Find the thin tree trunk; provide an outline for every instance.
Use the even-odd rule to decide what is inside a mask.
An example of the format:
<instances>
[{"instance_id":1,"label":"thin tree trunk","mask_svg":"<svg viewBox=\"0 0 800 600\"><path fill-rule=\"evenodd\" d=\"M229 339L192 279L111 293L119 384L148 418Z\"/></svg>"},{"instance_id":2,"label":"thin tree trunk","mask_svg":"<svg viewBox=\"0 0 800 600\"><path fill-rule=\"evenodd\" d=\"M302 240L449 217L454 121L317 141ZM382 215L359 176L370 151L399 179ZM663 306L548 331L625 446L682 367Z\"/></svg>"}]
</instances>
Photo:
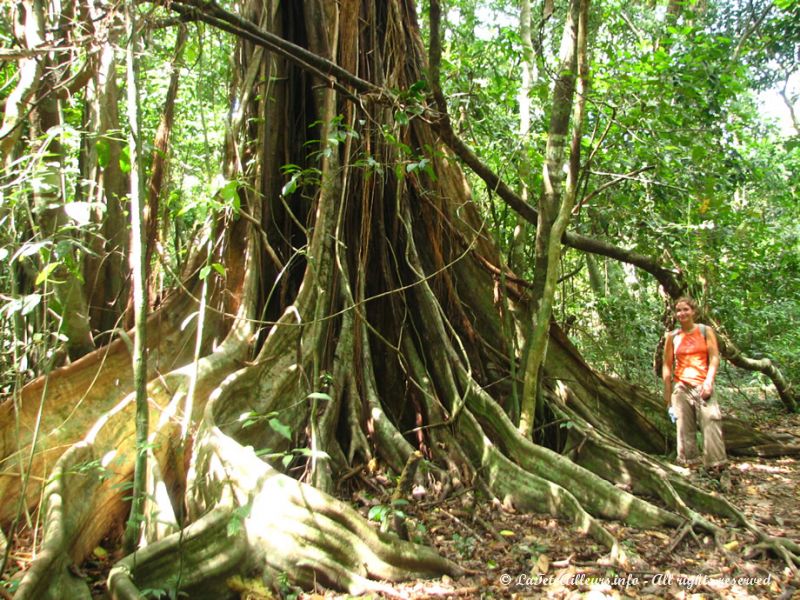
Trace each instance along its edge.
<instances>
[{"instance_id":1,"label":"thin tree trunk","mask_svg":"<svg viewBox=\"0 0 800 600\"><path fill-rule=\"evenodd\" d=\"M132 504L125 534L125 547L128 552L135 550L139 543L141 528L144 518L144 505L146 498L147 447L149 430L149 413L147 383L147 354L146 325L148 306L147 269L146 264L144 211L143 168L141 153L141 136L139 126L139 100L138 24L136 16L136 3L132 0L127 0L125 4L126 33L127 37L126 53L128 117L130 130L128 140L131 169L130 204L131 218L131 250L130 257L133 280L134 331L132 365L136 403L136 453L132 491Z\"/></svg>"},{"instance_id":2,"label":"thin tree trunk","mask_svg":"<svg viewBox=\"0 0 800 600\"><path fill-rule=\"evenodd\" d=\"M176 103L180 78L180 68L183 52L188 35L188 28L183 24L178 29L173 58L171 62L170 80L153 146L150 177L147 186L147 199L144 213L145 241L145 264L149 274L157 239L160 204L160 199L163 193L164 181L167 175L170 139L174 120Z\"/></svg>"},{"instance_id":3,"label":"thin tree trunk","mask_svg":"<svg viewBox=\"0 0 800 600\"><path fill-rule=\"evenodd\" d=\"M94 251L84 258L85 288L89 302L91 323L96 340L106 342L113 331L125 325L120 321L129 299L129 285L126 270L128 263L129 231L124 203L128 192L129 182L120 168L123 142L120 138L119 95L117 80L117 62L115 46L120 33L115 29L103 27L95 32L98 37L105 40L98 51L95 72L86 87L86 132L83 142L82 169L85 190L78 194L91 203L93 221L100 224L100 232L91 234L87 245ZM98 28L106 23L102 18L104 11L94 0L90 0L86 9L88 22Z\"/></svg>"},{"instance_id":4,"label":"thin tree trunk","mask_svg":"<svg viewBox=\"0 0 800 600\"><path fill-rule=\"evenodd\" d=\"M529 202L529 180L531 172L531 168L529 155L530 149L532 114L531 90L536 76L535 59L531 33L531 0L520 0L520 34L522 45L522 58L521 62L522 72L520 88L518 93L519 115L519 150L520 160L519 165L520 189L519 196L525 202ZM509 266L518 273L525 274L523 262L529 229L528 224L521 216L517 215L517 222L513 235L509 257Z\"/></svg>"},{"instance_id":5,"label":"thin tree trunk","mask_svg":"<svg viewBox=\"0 0 800 600\"><path fill-rule=\"evenodd\" d=\"M43 64L41 79L36 88L35 107L30 114L31 154L36 162L34 168L39 172L32 185L32 198L39 221L40 235L52 244L47 263L43 266L37 279L46 278L51 281L58 307L62 332L67 338L66 344L69 357L74 360L95 349L89 320L88 307L82 284L81 262L68 226L73 224L65 209L66 192L63 171L64 151L60 141L62 121L60 101L55 91L64 77L65 70L47 55L39 58ZM38 38L43 39L45 26L44 9L37 1L28 9L37 13L38 17L27 24L39 27Z\"/></svg>"},{"instance_id":6,"label":"thin tree trunk","mask_svg":"<svg viewBox=\"0 0 800 600\"><path fill-rule=\"evenodd\" d=\"M546 147L543 177L543 191L540 197L536 235L535 269L532 290L534 318L530 336L523 354L525 361L519 430L523 436L530 437L534 426L537 401L540 391L540 371L546 356L553 302L558 275L561 238L567 227L575 197L580 156L580 138L583 124L577 120L573 124L573 140L570 158L570 180L566 192L562 189L566 140L573 103L578 62L585 65L585 58L578 58L581 52L586 53L586 29L587 0L573 0L564 29L561 50L561 63L558 79L554 88L551 119ZM575 116L582 119L583 98L581 96Z\"/></svg>"}]
</instances>

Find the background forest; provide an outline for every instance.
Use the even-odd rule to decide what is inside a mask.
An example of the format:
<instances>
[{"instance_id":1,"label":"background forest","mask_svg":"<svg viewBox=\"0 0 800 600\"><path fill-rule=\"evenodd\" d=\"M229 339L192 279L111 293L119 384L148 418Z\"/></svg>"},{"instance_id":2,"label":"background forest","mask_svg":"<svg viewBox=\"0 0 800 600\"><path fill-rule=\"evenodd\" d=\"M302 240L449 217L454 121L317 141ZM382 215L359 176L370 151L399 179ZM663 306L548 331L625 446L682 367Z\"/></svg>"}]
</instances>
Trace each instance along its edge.
<instances>
[{"instance_id":1,"label":"background forest","mask_svg":"<svg viewBox=\"0 0 800 600\"><path fill-rule=\"evenodd\" d=\"M592 85L587 100L582 187L593 191L574 208L571 228L626 248L663 258L665 263L691 274L694 292L749 356L772 356L791 381L800 376L800 307L797 109L798 24L796 2L709 2L632 5L597 1L593 7L591 60ZM7 107L2 141L5 159L2 195L2 384L4 394L62 361L64 342L64 305L53 284L64 269L87 289L86 264L92 262L96 244L111 244L100 221L109 209L95 201L98 183L89 171L118 159L122 179L131 171L125 146L112 158L112 142L127 138L124 81L110 98L92 82L98 69L121 69L120 58L99 54L113 51L81 26L77 15L63 16L59 31L48 31L48 43L68 45L55 56L58 70L41 81L59 95L56 121L48 131L28 130L10 110L9 98L19 78L22 50L13 29L21 11L10 2L3 10L1 92ZM234 37L197 22L178 44L178 30L150 7L142 39L140 93L144 172L151 173L157 160L164 161L158 210L163 213L158 237L164 252L152 260L153 299L169 286L207 222L222 211L236 210L234 188L222 170L226 126L234 112L229 87ZM442 79L459 134L513 189L540 189L544 139L560 22L534 3L530 30L522 33L517 3L466 1L447 5ZM655 280L616 261L564 249L555 315L594 366L652 387L659 382L652 376L653 351L664 328L664 303ZM498 244L511 257L517 216L468 170L475 197ZM31 191L52 185L63 187L64 213L55 223L42 222L42 207L30 206ZM517 273L530 279L534 246L526 238L519 248ZM157 133L166 112L170 112L169 148L158 148ZM748 374L724 368L723 374L742 386L764 382ZM106 318L93 334L102 340L114 323ZM47 153L50 139L59 141L59 157ZM58 162L59 181L50 181L53 160ZM110 7L99 3L92 8L101 18ZM770 111L759 99L770 90ZM24 148L12 143L21 136L29 142Z\"/></svg>"},{"instance_id":2,"label":"background forest","mask_svg":"<svg viewBox=\"0 0 800 600\"><path fill-rule=\"evenodd\" d=\"M771 355L796 377L798 366L798 253L797 119L776 128L775 110L765 111L759 95L769 89L786 102L781 111L797 115L797 4L718 2L676 3L668 6L594 3L591 82L583 144L588 158L580 184L592 191L574 210L571 225L575 230L639 252L664 257L665 263L692 274L695 292L749 355ZM547 100L553 76L553 22L534 17L527 81L524 44L514 6L459 6L451 13L447 86L461 133L512 187L541 188L543 134L546 130ZM594 365L649 386L656 385L651 367L655 343L663 331L663 303L654 280L621 263L566 249L563 254L558 306L554 314ZM510 211L477 180L474 187L500 244L510 253L516 222ZM532 265L531 244L519 265ZM530 120L521 120L521 106L529 111ZM750 376L725 370L733 378ZM670 8L681 16L671 21Z\"/></svg>"},{"instance_id":3,"label":"background forest","mask_svg":"<svg viewBox=\"0 0 800 600\"><path fill-rule=\"evenodd\" d=\"M645 454L669 454L672 431L660 409L659 355L664 333L674 326L671 303L680 292L692 294L722 338L721 385L728 396L796 413L800 365L800 2L793 0L509 1L501 0L296 2L176 0L172 2L16 1L0 6L0 442L0 543L5 571L16 533L37 530L35 506L51 506L41 542L57 547L32 574L63 571L109 535L130 551L143 539L163 541L201 521L219 536L205 509L231 502L226 534L234 538L261 496L224 457L233 438L273 467L330 494L357 469L385 469L394 477L424 456L424 475L449 491L486 474L485 491L523 508L570 519L618 557L619 545L598 519L612 519L643 527L688 527L722 535L700 512L731 517L792 565L800 562L797 544L764 538L734 507L670 480ZM320 579L350 590L404 570L417 574L456 573L456 568L424 553L410 566L397 546L380 537L375 554L388 563L357 576L358 566L323 563L309 576L291 555L271 568L301 585ZM131 485L135 504L154 504L161 479L168 484L170 510L121 529ZM62 531L52 524L54 507L85 483L86 513ZM358 517L321 495L308 502L361 539ZM139 453L114 475L100 448L132 444L136 425ZM40 598L37 584L64 593L48 576L19 590L22 597ZM665 507L637 502L640 494L661 498ZM606 427L609 438L593 438L587 431ZM226 497L221 480L241 485ZM637 472L643 488L625 487ZM545 493L544 480L564 487ZM609 400L593 409L589 397Z\"/></svg>"}]
</instances>

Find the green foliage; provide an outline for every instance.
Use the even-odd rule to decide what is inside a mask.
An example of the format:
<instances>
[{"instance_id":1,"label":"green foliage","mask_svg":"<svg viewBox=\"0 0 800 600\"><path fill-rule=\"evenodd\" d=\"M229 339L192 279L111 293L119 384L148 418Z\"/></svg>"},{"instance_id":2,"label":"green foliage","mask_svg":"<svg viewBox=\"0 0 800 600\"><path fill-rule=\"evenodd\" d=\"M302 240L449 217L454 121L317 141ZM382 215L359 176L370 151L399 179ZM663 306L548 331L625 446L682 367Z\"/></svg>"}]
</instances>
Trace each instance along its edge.
<instances>
[{"instance_id":1,"label":"green foliage","mask_svg":"<svg viewBox=\"0 0 800 600\"><path fill-rule=\"evenodd\" d=\"M774 356L793 379L800 375L798 228L798 138L782 139L759 114L756 92L782 85L798 68L797 44L800 39L800 2L789 0L746 2L739 0L682 3L680 16L671 19L649 4L605 0L592 3L590 25L591 85L584 128L581 196L596 192L576 210L572 229L657 258L688 273L699 293L747 354ZM61 102L62 125L41 135L58 140L63 149L59 172L71 221L52 237L34 227L40 214L29 203L34 190L46 185L49 156L21 151L0 179L0 378L0 394L9 394L18 375L32 376L64 340L52 315L61 309L52 294L53 285L67 277L83 278L82 265L95 251L89 242L102 235L103 206L89 201L79 165L88 149L95 151L100 168L112 166L112 140L125 140L127 124L101 134L85 131L86 93L81 89ZM511 187L519 190L526 176L532 202L540 191L542 158L565 7L560 4L548 19L534 2L533 29L536 77L532 84L532 130L526 140L518 132L522 44L518 30L518 5L510 0L455 0L447 4L441 79L457 132ZM193 23L179 64L180 81L161 216L171 227L165 247L177 273L196 237L220 214L239 215L251 164L240 165L245 174L235 177L223 162L226 126L242 109L229 95L234 37L200 23ZM562 281L557 315L595 366L649 383L652 348L661 331L662 303L651 279L628 270L601 295L591 287L581 256L565 251L561 271L578 273ZM163 110L178 33L174 27L146 30L141 53L144 159L149 173L154 138ZM382 129L382 136L400 155L395 176L435 178L433 148L410 148L402 130L421 115L430 95L427 82L421 80L405 90L394 90L393 122ZM319 160L360 135L338 115L329 125L327 139L308 142L306 155L283 167L280 194L288 207L305 201L320 182ZM503 252L509 247L517 217L484 184L468 174L481 209ZM19 75L14 60L0 64L0 100L7 99ZM354 161L370 175L385 176L387 166L364 154ZM9 12L0 17L0 44L15 45ZM213 258L201 269L201 278L226 276L224 264ZM257 81L251 102L269 93L271 81ZM288 441L290 434L273 415L269 428ZM124 143L118 165L127 174L132 166ZM170 13L157 7L147 18L158 19ZM517 274L531 278L531 263ZM419 3L424 29L425 2Z\"/></svg>"},{"instance_id":2,"label":"green foliage","mask_svg":"<svg viewBox=\"0 0 800 600\"><path fill-rule=\"evenodd\" d=\"M780 83L797 68L798 2L786 2L767 12L768 3L716 2L683 4L678 18L667 18L650 5L610 0L592 4L590 40L591 80L582 145L584 164L580 187L583 196L607 185L576 210L572 229L655 258L686 272L697 292L747 354L773 356L791 378L797 378L799 282L797 276L798 246L797 157L793 139L782 141L760 115L755 93ZM482 160L514 187L518 186L519 160L525 155L531 163L530 187L534 201L541 188L539 175L558 37L564 16L558 13L545 22L535 13L532 21L539 79L533 83L533 136L529 150L522 147L517 130L521 45L517 32L517 7L500 1L487 5L463 0L449 6L442 81L461 135L478 150ZM655 345L661 334L664 305L651 278L631 270L606 282L603 294L591 288L582 257L568 250L562 260L562 273L576 273L562 281L557 315L592 365L652 386L654 382L651 366ZM517 217L473 178L474 192L502 248L508 247ZM767 15L757 28L751 27L762 14Z\"/></svg>"},{"instance_id":3,"label":"green foliage","mask_svg":"<svg viewBox=\"0 0 800 600\"><path fill-rule=\"evenodd\" d=\"M516 27L515 7L509 2L507 11L500 2L493 10L482 8L478 2L465 1L454 4L448 14L442 60L442 84L457 133L470 145L478 151L481 159L497 173L513 188L519 188L520 163L524 159L530 161L533 180L528 182L534 190L540 182L541 156L539 148L523 146L515 133L518 127L518 113L517 92L520 76L521 43ZM474 193L490 219L501 247L506 248L516 223L516 216L501 202L494 198L481 182L473 179ZM541 143L543 139L540 134L545 130L544 114L539 103L532 126L533 144ZM547 79L543 76L534 86L535 94L547 94ZM487 15L496 20L498 24L490 29L486 25Z\"/></svg>"},{"instance_id":4,"label":"green foliage","mask_svg":"<svg viewBox=\"0 0 800 600\"><path fill-rule=\"evenodd\" d=\"M252 503L250 502L244 505L236 507L232 512L231 518L228 523L226 529L226 533L228 537L237 535L241 530L244 521L249 517L252 510Z\"/></svg>"},{"instance_id":5,"label":"green foliage","mask_svg":"<svg viewBox=\"0 0 800 600\"><path fill-rule=\"evenodd\" d=\"M145 588L139 591L143 597L149 600L177 600L181 598L189 598L187 593L177 590L177 581L169 580L169 586L162 588Z\"/></svg>"},{"instance_id":6,"label":"green foliage","mask_svg":"<svg viewBox=\"0 0 800 600\"><path fill-rule=\"evenodd\" d=\"M470 536L464 537L457 533L454 533L452 538L456 552L464 559L468 559L471 558L475 550L477 543L476 537Z\"/></svg>"}]
</instances>

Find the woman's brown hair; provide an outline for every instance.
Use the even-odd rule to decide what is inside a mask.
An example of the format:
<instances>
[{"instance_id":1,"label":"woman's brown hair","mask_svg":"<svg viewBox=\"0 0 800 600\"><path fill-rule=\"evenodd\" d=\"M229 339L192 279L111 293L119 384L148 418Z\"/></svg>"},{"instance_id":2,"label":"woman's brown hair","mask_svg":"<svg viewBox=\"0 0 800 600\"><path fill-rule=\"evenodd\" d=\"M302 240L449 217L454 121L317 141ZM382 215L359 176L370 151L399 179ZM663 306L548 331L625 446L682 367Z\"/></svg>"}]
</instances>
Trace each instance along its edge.
<instances>
[{"instance_id":1,"label":"woman's brown hair","mask_svg":"<svg viewBox=\"0 0 800 600\"><path fill-rule=\"evenodd\" d=\"M698 306L696 301L692 298L688 296L682 296L675 301L674 305L676 308L678 304L682 303L686 304L696 313L698 310Z\"/></svg>"}]
</instances>

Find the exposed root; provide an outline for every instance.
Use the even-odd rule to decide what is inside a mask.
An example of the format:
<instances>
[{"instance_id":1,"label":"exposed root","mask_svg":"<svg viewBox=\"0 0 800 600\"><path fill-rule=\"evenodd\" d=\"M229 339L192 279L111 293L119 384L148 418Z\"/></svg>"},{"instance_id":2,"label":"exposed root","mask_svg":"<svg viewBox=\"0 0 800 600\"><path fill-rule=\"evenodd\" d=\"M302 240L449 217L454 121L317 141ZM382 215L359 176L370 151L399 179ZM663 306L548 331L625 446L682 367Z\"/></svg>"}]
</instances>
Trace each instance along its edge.
<instances>
[{"instance_id":1,"label":"exposed root","mask_svg":"<svg viewBox=\"0 0 800 600\"><path fill-rule=\"evenodd\" d=\"M766 536L752 548L756 550L762 550L766 552L771 552L783 560L792 573L798 574L800 565L800 554L797 545L785 539Z\"/></svg>"},{"instance_id":2,"label":"exposed root","mask_svg":"<svg viewBox=\"0 0 800 600\"><path fill-rule=\"evenodd\" d=\"M140 600L143 589L163 589L167 591L184 591L192 598L213 600L232 596L232 591L226 582L233 575L246 573L250 565L247 542L244 529L236 526L238 517L228 509L219 509L213 511L193 524L120 560L109 573L108 586L113 598L117 600Z\"/></svg>"},{"instance_id":3,"label":"exposed root","mask_svg":"<svg viewBox=\"0 0 800 600\"><path fill-rule=\"evenodd\" d=\"M133 390L130 372L130 356L123 337L75 362L25 386L17 415L13 402L0 403L0 498L0 523L8 523L14 516L22 490L21 482L32 444L32 433L36 428L37 408L42 401L47 409L43 411L25 495L25 506L30 507L37 503L49 472L62 453L85 436L87 425L99 419L125 398ZM159 371L167 372L191 361L191 337L194 333L192 326L182 331L181 322L192 307L190 302L176 298L148 320L148 340L151 357L149 377L155 377Z\"/></svg>"},{"instance_id":4,"label":"exposed root","mask_svg":"<svg viewBox=\"0 0 800 600\"><path fill-rule=\"evenodd\" d=\"M203 475L193 482L189 498L197 500L196 506L228 506L242 515L241 523L248 541L248 553L256 566L268 576L283 573L299 585L310 587L317 582L353 593L386 589L377 580L397 581L413 577L426 577L444 574L457 575L461 572L457 566L442 558L431 549L404 542L375 530L351 507L310 486L279 473L257 457L252 448L244 447L215 427L207 425L200 433L194 471ZM207 407L206 422L213 420L213 403Z\"/></svg>"},{"instance_id":5,"label":"exposed root","mask_svg":"<svg viewBox=\"0 0 800 600\"><path fill-rule=\"evenodd\" d=\"M700 546L701 543L694 530L694 523L688 521L676 534L671 541L666 551L667 554L671 554L678 546L685 537L690 534Z\"/></svg>"},{"instance_id":6,"label":"exposed root","mask_svg":"<svg viewBox=\"0 0 800 600\"><path fill-rule=\"evenodd\" d=\"M109 531L122 522L127 508L124 497L127 493L125 485L132 475L135 450L133 394L129 394L112 408L108 406L86 433L87 421L93 423L94 412L78 413L83 439L70 447L59 460L49 479L41 505L44 509L44 535L41 551L22 581L17 595L19 599L68 598L88 597L88 589L83 582L78 587L69 566L83 560ZM197 397L203 400L193 404L193 417L198 418L205 406L205 401L243 357L250 344L250 328L246 321L239 319L218 349L194 365L190 364L153 379L148 386L150 422L154 424L149 441L154 460L149 479L152 484L162 484L162 475L182 479L183 465L169 464L176 444L181 444L180 428L182 403L193 378ZM175 512L164 489L148 489L149 497L159 499L159 505L150 507L175 522ZM240 317L252 309L253 285L251 280L243 296ZM169 530L160 526L147 528L151 540Z\"/></svg>"},{"instance_id":7,"label":"exposed root","mask_svg":"<svg viewBox=\"0 0 800 600\"><path fill-rule=\"evenodd\" d=\"M721 529L703 517L698 511L729 517L735 516L720 499L698 488L656 459L593 427L573 411L566 401L572 392L560 383L552 399L551 406L556 414L572 424L570 440L581 439L573 448L568 447L567 452L575 462L584 466L612 483L633 487L634 492L647 494L658 498L692 525L708 532L716 537L721 534Z\"/></svg>"},{"instance_id":8,"label":"exposed root","mask_svg":"<svg viewBox=\"0 0 800 600\"><path fill-rule=\"evenodd\" d=\"M87 445L75 445L66 452L55 469L45 491L46 503L44 539L37 558L33 563L23 579L15 596L19 600L57 600L61 598L90 598L90 592L86 583L75 575L69 567L74 563L69 552L78 530L81 526L80 522L70 518L76 504L80 505L88 486L90 494L93 486L86 476L76 470L78 465L91 464L94 458L91 447Z\"/></svg>"},{"instance_id":9,"label":"exposed root","mask_svg":"<svg viewBox=\"0 0 800 600\"><path fill-rule=\"evenodd\" d=\"M616 538L595 518L586 511L579 500L569 491L557 484L526 471L503 455L485 436L469 410L465 409L459 420L458 430L467 441L466 447L471 454L471 458L479 465L478 476L485 479L490 490L506 505L519 510L544 513L563 518L573 523L579 531L587 533L604 545L609 548L611 561L624 565L627 559Z\"/></svg>"},{"instance_id":10,"label":"exposed root","mask_svg":"<svg viewBox=\"0 0 800 600\"><path fill-rule=\"evenodd\" d=\"M679 516L655 506L615 486L586 469L572 462L567 458L545 448L534 444L519 434L503 411L477 386L473 385L468 400L468 405L485 424L485 428L504 441L508 455L529 472L550 480L553 484L566 487L590 513L604 518L617 519L638 527L679 526L683 521Z\"/></svg>"},{"instance_id":11,"label":"exposed root","mask_svg":"<svg viewBox=\"0 0 800 600\"><path fill-rule=\"evenodd\" d=\"M44 493L44 539L41 552L24 578L17 597L37 600L62 587L58 578L71 577L65 573L65 566L82 561L109 531L123 520L127 506L124 500L127 482L132 474L135 451L134 438L133 399L132 394L95 425L84 440L70 448L57 463ZM185 378L178 372L152 383L148 391L151 402L151 422L159 423L150 438L155 460L163 463L173 443L180 440L178 422L173 418L186 386L179 381ZM222 376L214 369L200 380L199 389L207 395L217 382L211 375ZM162 514L171 501L154 488L149 495L160 495L164 504L157 511ZM160 469L156 464L151 482L161 480L156 474ZM166 390L175 383L176 394L169 396ZM147 529L152 538L157 532L152 527Z\"/></svg>"},{"instance_id":12,"label":"exposed root","mask_svg":"<svg viewBox=\"0 0 800 600\"><path fill-rule=\"evenodd\" d=\"M650 493L658 497L687 519L670 546L671 552L689 532L696 539L696 530L708 531L714 538L718 546L724 531L701 515L699 511L731 519L737 525L752 533L760 543L755 547L771 551L782 559L793 571L797 569L800 546L791 540L770 536L749 519L723 496L708 493L694 485L685 478L655 459L592 427L565 404L567 390L562 387L554 400L553 407L557 413L571 421L574 429L582 439L580 443L582 450L574 459L612 482L635 484L638 492Z\"/></svg>"}]
</instances>

